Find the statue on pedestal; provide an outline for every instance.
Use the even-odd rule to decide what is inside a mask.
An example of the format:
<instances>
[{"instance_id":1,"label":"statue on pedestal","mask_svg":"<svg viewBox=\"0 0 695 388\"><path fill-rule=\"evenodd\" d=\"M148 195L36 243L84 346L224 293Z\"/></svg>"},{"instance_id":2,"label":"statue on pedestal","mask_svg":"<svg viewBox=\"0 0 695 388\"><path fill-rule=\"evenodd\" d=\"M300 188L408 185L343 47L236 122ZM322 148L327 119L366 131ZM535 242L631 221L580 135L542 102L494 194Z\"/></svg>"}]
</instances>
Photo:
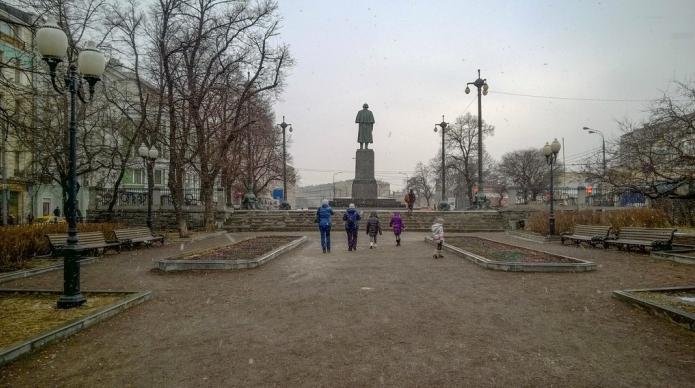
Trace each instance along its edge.
<instances>
[{"instance_id":1,"label":"statue on pedestal","mask_svg":"<svg viewBox=\"0 0 695 388\"><path fill-rule=\"evenodd\" d=\"M368 144L373 142L372 132L375 121L372 112L368 109L369 107L367 103L363 103L363 109L358 112L356 118L355 123L359 123L358 142L360 145L360 149L368 149Z\"/></svg>"}]
</instances>

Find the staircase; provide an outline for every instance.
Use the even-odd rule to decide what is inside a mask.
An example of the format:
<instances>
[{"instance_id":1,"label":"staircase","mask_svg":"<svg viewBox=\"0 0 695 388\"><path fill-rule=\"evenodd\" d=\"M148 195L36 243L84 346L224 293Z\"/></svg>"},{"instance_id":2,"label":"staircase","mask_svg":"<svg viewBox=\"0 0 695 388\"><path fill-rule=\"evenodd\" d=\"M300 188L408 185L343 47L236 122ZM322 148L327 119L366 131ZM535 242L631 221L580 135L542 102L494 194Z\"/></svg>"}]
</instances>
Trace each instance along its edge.
<instances>
[{"instance_id":1,"label":"staircase","mask_svg":"<svg viewBox=\"0 0 695 388\"><path fill-rule=\"evenodd\" d=\"M435 218L440 217L444 219L444 225L446 233L459 232L485 232L504 231L506 223L505 219L499 212L492 210L486 211L440 212L428 211L424 212L416 211L411 217L405 212L401 212L401 216L406 226L406 231L416 231L429 232ZM230 232L295 231L312 231L317 229L317 224L314 223L316 211L295 211L235 211L222 228ZM376 211L382 223L382 229L389 230L388 224L392 213L391 211ZM333 218L334 228L343 228L342 218L344 211L336 209ZM371 211L363 211L360 226L362 228Z\"/></svg>"}]
</instances>

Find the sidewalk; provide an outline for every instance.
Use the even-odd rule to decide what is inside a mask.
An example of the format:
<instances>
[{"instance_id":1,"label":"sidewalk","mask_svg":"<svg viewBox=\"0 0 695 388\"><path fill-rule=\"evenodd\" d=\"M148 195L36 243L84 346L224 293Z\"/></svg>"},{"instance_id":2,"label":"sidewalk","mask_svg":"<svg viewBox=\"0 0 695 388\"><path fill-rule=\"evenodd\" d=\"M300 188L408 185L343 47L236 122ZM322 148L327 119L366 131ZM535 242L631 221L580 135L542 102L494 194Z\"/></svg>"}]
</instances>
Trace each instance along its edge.
<instances>
[{"instance_id":1,"label":"sidewalk","mask_svg":"<svg viewBox=\"0 0 695 388\"><path fill-rule=\"evenodd\" d=\"M649 256L520 241L501 234L485 234L498 240L595 261L601 267L593 273L530 274L490 271L451 255L437 261L431 259L432 247L423 242L424 233L406 233L402 248L396 248L391 234L384 233L376 250L368 250L366 234L361 233L357 252L347 252L343 231L333 231L333 254L322 254L316 233L306 233L311 239L301 248L253 271L163 273L151 271L152 261L180 251L213 247L247 235L218 236L200 241L114 254L83 268L83 289L153 290L153 299L57 344L47 347L0 370L0 386L136 386L141 387L238 386L510 386L641 386L648 385L685 386L691 384L695 362L695 336L690 332L611 298L613 289L685 285L695 280L695 267L653 260ZM62 287L62 274L58 271L8 283L4 287Z\"/></svg>"}]
</instances>

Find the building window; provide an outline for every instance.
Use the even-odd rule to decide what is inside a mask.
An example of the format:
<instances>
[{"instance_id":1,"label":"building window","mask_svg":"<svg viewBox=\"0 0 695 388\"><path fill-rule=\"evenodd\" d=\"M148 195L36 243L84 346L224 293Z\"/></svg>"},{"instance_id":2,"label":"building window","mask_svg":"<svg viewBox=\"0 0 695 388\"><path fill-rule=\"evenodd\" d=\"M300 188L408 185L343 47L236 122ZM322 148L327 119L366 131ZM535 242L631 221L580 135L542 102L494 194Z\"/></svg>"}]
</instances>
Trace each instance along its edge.
<instances>
[{"instance_id":1,"label":"building window","mask_svg":"<svg viewBox=\"0 0 695 388\"><path fill-rule=\"evenodd\" d=\"M144 173L143 169L126 169L122 181L123 184L143 184L144 180Z\"/></svg>"},{"instance_id":2,"label":"building window","mask_svg":"<svg viewBox=\"0 0 695 388\"><path fill-rule=\"evenodd\" d=\"M0 32L1 32L6 35L10 36L14 36L13 28L12 27L9 23L2 21L0 21Z\"/></svg>"},{"instance_id":3,"label":"building window","mask_svg":"<svg viewBox=\"0 0 695 388\"><path fill-rule=\"evenodd\" d=\"M14 177L18 177L22 175L21 164L21 153L20 149L15 151L14 164Z\"/></svg>"},{"instance_id":4,"label":"building window","mask_svg":"<svg viewBox=\"0 0 695 388\"><path fill-rule=\"evenodd\" d=\"M154 172L154 184L157 185L163 185L164 183L164 170L158 169L157 168Z\"/></svg>"},{"instance_id":5,"label":"building window","mask_svg":"<svg viewBox=\"0 0 695 388\"><path fill-rule=\"evenodd\" d=\"M50 216L51 212L51 203L50 198L44 198L42 204L42 216Z\"/></svg>"},{"instance_id":6,"label":"building window","mask_svg":"<svg viewBox=\"0 0 695 388\"><path fill-rule=\"evenodd\" d=\"M14 63L15 68L14 71L14 82L18 84L22 83L21 82L21 67L20 69L21 64L19 59L17 58L15 58Z\"/></svg>"}]
</instances>

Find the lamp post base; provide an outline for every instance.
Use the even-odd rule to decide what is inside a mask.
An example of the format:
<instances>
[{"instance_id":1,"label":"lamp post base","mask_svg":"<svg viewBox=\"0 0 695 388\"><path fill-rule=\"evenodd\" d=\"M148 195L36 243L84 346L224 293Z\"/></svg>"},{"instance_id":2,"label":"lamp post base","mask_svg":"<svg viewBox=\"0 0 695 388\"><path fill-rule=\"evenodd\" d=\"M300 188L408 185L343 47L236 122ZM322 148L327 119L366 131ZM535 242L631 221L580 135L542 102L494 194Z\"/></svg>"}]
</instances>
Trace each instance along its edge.
<instances>
[{"instance_id":1,"label":"lamp post base","mask_svg":"<svg viewBox=\"0 0 695 388\"><path fill-rule=\"evenodd\" d=\"M438 205L438 210L443 211L448 211L450 210L450 206L448 202L442 201L440 201Z\"/></svg>"},{"instance_id":2,"label":"lamp post base","mask_svg":"<svg viewBox=\"0 0 695 388\"><path fill-rule=\"evenodd\" d=\"M555 235L555 220L554 215L551 215L549 218L549 236L551 236Z\"/></svg>"},{"instance_id":3,"label":"lamp post base","mask_svg":"<svg viewBox=\"0 0 695 388\"><path fill-rule=\"evenodd\" d=\"M476 194L474 207L477 209L488 209L489 207L489 203L487 199L484 194L483 194L479 192Z\"/></svg>"},{"instance_id":4,"label":"lamp post base","mask_svg":"<svg viewBox=\"0 0 695 388\"><path fill-rule=\"evenodd\" d=\"M60 252L64 258L63 276L64 280L63 292L58 301L57 302L57 307L61 309L67 309L80 306L85 303L86 299L82 294L80 290L80 261L79 263L81 249L79 246L73 245L69 245Z\"/></svg>"},{"instance_id":5,"label":"lamp post base","mask_svg":"<svg viewBox=\"0 0 695 388\"><path fill-rule=\"evenodd\" d=\"M75 307L78 307L82 305L86 302L86 298L80 293L74 295L61 295L57 303L57 307L60 309L67 309Z\"/></svg>"}]
</instances>

